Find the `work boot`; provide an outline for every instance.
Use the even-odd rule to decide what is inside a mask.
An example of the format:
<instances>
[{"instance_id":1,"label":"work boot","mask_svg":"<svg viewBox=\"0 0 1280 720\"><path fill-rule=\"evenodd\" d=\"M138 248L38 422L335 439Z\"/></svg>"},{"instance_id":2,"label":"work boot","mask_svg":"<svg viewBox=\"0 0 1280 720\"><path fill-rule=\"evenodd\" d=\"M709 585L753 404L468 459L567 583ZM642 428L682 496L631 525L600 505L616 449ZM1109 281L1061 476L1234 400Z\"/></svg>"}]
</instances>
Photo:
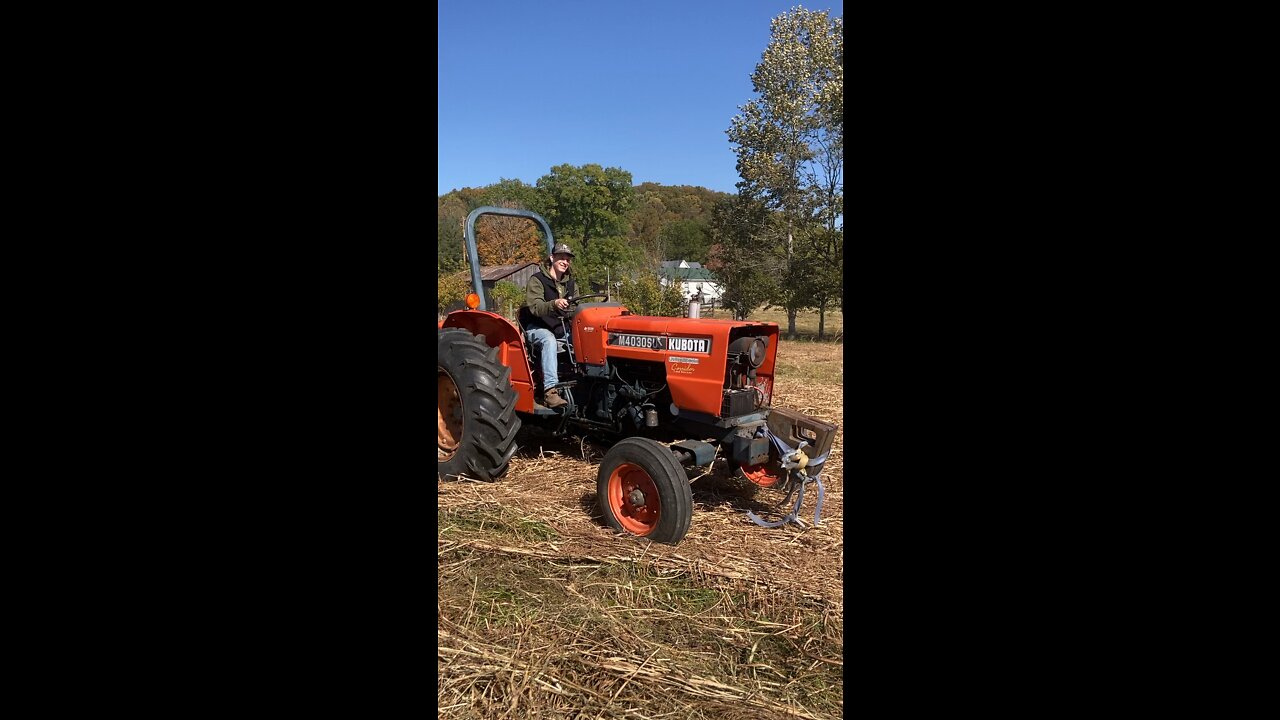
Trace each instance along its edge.
<instances>
[{"instance_id":1,"label":"work boot","mask_svg":"<svg viewBox=\"0 0 1280 720\"><path fill-rule=\"evenodd\" d=\"M562 397L557 389L553 388L546 390L544 398L544 404L549 408L557 408L568 404L568 401Z\"/></svg>"}]
</instances>

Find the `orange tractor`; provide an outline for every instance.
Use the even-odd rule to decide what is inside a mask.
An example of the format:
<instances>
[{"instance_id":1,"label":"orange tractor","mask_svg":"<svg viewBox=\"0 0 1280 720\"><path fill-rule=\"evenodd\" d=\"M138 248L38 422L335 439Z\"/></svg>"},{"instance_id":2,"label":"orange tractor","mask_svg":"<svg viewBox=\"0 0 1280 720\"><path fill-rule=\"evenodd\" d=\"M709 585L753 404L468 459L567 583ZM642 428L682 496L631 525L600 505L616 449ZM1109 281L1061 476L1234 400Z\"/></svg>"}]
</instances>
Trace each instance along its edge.
<instances>
[{"instance_id":1,"label":"orange tractor","mask_svg":"<svg viewBox=\"0 0 1280 720\"><path fill-rule=\"evenodd\" d=\"M807 486L817 485L816 523L824 494L820 471L830 451L837 426L771 404L778 339L777 323L715 319L638 316L603 294L574 297L562 320L566 331L558 346L559 392L569 403L551 410L536 402L535 389L542 387L540 364L533 362L521 328L501 315L487 311L484 293L468 295L468 309L451 312L438 326L438 476L444 478L463 476L488 481L504 476L521 435L589 435L611 444L600 464L597 479L598 504L605 523L614 529L664 543L677 544L689 530L693 506L688 469L708 465L721 456L731 469L754 484L786 493L781 505L797 495L788 515L769 523L750 513L751 520L770 528L796 519ZM472 211L466 219L465 238L474 288L482 288L474 229L476 218L488 214L530 218L541 227L550 254L555 242L547 221L531 211L486 206Z\"/></svg>"}]
</instances>

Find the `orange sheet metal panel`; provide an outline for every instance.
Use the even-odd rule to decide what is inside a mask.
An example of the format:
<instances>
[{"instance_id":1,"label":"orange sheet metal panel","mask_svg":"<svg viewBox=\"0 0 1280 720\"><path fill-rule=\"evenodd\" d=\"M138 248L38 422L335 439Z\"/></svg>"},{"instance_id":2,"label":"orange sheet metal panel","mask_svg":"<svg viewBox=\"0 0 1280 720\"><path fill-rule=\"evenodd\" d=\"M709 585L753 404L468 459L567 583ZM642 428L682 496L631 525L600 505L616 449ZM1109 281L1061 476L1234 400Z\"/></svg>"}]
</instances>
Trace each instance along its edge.
<instances>
[{"instance_id":1,"label":"orange sheet metal panel","mask_svg":"<svg viewBox=\"0 0 1280 720\"><path fill-rule=\"evenodd\" d=\"M606 323L605 346L610 357L663 363L674 403L682 409L719 416L723 398L729 331L743 323L729 320L646 317L628 315L609 319ZM766 370L770 385L776 346L777 325L772 323L759 323L760 334L771 335L769 355L759 371Z\"/></svg>"},{"instance_id":2,"label":"orange sheet metal panel","mask_svg":"<svg viewBox=\"0 0 1280 720\"><path fill-rule=\"evenodd\" d=\"M534 409L534 391L529 361L522 342L519 329L503 316L485 311L475 310L461 310L449 314L440 327L463 327L477 335L484 334L487 345L498 348L498 363L511 368L511 383L517 394L516 410L531 413Z\"/></svg>"},{"instance_id":3,"label":"orange sheet metal panel","mask_svg":"<svg viewBox=\"0 0 1280 720\"><path fill-rule=\"evenodd\" d=\"M584 307L579 310L575 316L572 329L574 353L576 362L597 365L604 364L606 355L605 336L606 322L611 318L621 315L626 309L622 307Z\"/></svg>"}]
</instances>

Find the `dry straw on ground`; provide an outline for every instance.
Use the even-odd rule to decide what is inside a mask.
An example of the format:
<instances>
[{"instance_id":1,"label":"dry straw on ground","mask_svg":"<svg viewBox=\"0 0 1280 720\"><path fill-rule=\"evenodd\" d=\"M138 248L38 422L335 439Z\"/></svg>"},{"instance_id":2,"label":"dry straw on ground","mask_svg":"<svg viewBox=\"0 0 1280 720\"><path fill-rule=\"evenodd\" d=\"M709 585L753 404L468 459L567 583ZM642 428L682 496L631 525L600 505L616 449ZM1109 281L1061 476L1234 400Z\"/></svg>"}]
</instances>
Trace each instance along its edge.
<instances>
[{"instance_id":1,"label":"dry straw on ground","mask_svg":"<svg viewBox=\"0 0 1280 720\"><path fill-rule=\"evenodd\" d=\"M496 483L439 482L438 589L438 695L441 718L745 718L764 717L831 718L843 716L843 396L841 364L843 345L783 342L778 360L795 366L823 364L822 383L796 373L776 379L774 403L841 425L823 475L826 491L820 526L812 526L816 496L810 491L801 512L805 527L760 528L745 517L748 510L776 519L779 494L728 476L721 461L692 472L695 507L690 532L677 547L661 545L614 533L601 523L595 504L596 473L603 450L589 440L575 437L523 446L506 476Z\"/></svg>"}]
</instances>

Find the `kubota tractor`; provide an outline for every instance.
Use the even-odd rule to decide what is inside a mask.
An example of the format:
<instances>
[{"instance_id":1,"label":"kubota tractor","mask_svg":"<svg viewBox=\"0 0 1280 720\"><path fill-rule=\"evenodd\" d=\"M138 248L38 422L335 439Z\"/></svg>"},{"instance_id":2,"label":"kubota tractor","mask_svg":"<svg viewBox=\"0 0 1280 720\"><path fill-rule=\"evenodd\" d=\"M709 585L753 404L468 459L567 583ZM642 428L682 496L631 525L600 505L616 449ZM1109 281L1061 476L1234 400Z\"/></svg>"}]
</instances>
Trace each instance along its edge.
<instances>
[{"instance_id":1,"label":"kubota tractor","mask_svg":"<svg viewBox=\"0 0 1280 720\"><path fill-rule=\"evenodd\" d=\"M796 519L807 485L818 485L816 523L824 492L819 474L836 433L837 426L771 405L778 332L776 323L714 319L637 316L617 302L583 302L605 294L574 297L563 320L566 333L558 348L559 392L569 403L552 410L536 402L536 390L542 389L540 363L532 362L522 329L501 315L487 311L484 292L467 296L468 309L451 312L438 326L438 473L441 478L464 476L489 482L506 474L521 429L558 436L576 432L612 443L601 461L597 477L598 502L604 521L612 528L660 542L678 544L690 527L693 505L687 468L710 465L719 455L734 471L759 486L799 495L789 516L770 524L749 513L757 523L771 528ZM469 213L464 232L474 288L482 288L474 230L476 218L488 214L530 218L541 226L550 256L555 240L545 219L530 211L485 206Z\"/></svg>"}]
</instances>

